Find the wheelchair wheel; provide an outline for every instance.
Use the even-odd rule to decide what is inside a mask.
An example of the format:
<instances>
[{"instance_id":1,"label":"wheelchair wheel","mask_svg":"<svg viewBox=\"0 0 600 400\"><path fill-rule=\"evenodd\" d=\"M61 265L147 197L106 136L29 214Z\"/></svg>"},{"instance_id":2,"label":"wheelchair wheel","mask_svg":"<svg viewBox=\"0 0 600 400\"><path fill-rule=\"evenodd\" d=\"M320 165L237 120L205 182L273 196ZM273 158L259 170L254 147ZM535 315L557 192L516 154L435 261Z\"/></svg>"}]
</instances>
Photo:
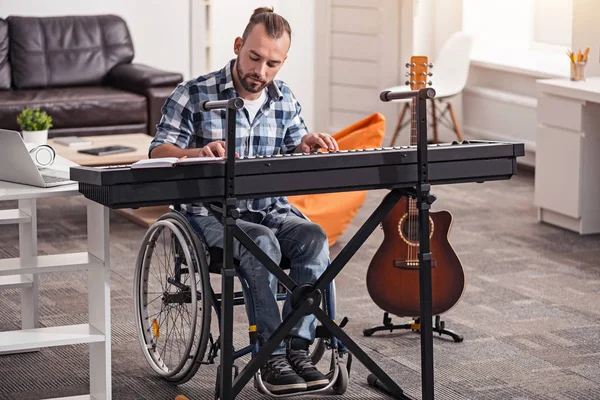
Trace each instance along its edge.
<instances>
[{"instance_id":1,"label":"wheelchair wheel","mask_svg":"<svg viewBox=\"0 0 600 400\"><path fill-rule=\"evenodd\" d=\"M335 394L342 395L347 391L349 380L349 372L345 363L342 362L338 364L339 368L339 374L336 381L332 387Z\"/></svg>"},{"instance_id":2,"label":"wheelchair wheel","mask_svg":"<svg viewBox=\"0 0 600 400\"><path fill-rule=\"evenodd\" d=\"M139 342L146 359L155 372L170 383L181 384L192 378L203 361L209 337L211 312L210 282L208 275L208 266L203 245L185 218L177 213L171 212L164 215L148 229L144 237L137 259L134 286L135 309Z\"/></svg>"}]
</instances>

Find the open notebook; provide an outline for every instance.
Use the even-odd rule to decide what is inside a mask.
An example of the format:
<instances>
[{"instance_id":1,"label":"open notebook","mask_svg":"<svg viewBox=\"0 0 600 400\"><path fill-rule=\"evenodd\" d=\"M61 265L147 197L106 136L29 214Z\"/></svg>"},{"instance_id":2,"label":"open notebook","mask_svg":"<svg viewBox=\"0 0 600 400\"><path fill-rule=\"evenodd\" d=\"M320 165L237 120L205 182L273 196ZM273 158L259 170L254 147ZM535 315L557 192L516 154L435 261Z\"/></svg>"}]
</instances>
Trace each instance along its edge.
<instances>
[{"instance_id":1,"label":"open notebook","mask_svg":"<svg viewBox=\"0 0 600 400\"><path fill-rule=\"evenodd\" d=\"M212 163L224 160L224 157L196 157L182 158L182 159L175 157L165 157L161 158L142 159L136 162L131 165L131 169L144 168L149 168L172 167L179 165L197 164L208 163Z\"/></svg>"}]
</instances>

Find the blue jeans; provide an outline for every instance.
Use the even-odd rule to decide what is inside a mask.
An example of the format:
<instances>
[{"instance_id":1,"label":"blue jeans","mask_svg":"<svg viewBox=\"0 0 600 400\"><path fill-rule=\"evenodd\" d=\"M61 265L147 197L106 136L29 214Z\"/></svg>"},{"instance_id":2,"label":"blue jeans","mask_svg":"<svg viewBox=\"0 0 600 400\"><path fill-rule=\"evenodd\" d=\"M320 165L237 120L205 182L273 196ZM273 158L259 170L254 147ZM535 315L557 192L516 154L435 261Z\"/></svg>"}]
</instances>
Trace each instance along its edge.
<instances>
[{"instance_id":1,"label":"blue jeans","mask_svg":"<svg viewBox=\"0 0 600 400\"><path fill-rule=\"evenodd\" d=\"M252 238L258 245L275 263L279 264L283 255L290 260L290 277L299 285L305 283L314 283L327 268L329 260L329 248L326 234L320 226L292 213L287 216L276 234L269 228L260 224L263 215L257 213L247 213L237 220L238 226ZM236 272L247 281L254 304L258 338L260 345L265 343L282 321L276 298L277 288L277 279L247 249L234 238L233 256L240 261ZM223 248L224 226L213 216L201 216L186 214L194 229L202 234L208 246ZM303 316L290 333L290 336L302 338L310 341L314 341L317 321L314 315ZM283 307L283 319L292 311L289 292ZM272 354L286 354L285 342L281 342Z\"/></svg>"}]
</instances>

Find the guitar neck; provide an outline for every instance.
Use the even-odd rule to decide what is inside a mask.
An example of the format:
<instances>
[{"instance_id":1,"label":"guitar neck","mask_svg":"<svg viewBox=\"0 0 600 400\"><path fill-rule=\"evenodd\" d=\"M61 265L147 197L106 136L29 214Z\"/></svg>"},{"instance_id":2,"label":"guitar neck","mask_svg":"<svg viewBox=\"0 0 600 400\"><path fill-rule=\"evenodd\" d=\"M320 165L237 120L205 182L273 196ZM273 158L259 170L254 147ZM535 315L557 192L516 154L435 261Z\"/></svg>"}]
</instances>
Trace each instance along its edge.
<instances>
[{"instance_id":1,"label":"guitar neck","mask_svg":"<svg viewBox=\"0 0 600 400\"><path fill-rule=\"evenodd\" d=\"M417 146L417 140L416 117L416 99L412 97L411 102L411 120L410 143L411 146ZM415 199L410 198L408 202L408 213L410 216L414 216L418 215L418 211L416 201Z\"/></svg>"},{"instance_id":2,"label":"guitar neck","mask_svg":"<svg viewBox=\"0 0 600 400\"><path fill-rule=\"evenodd\" d=\"M416 146L417 144L417 139L416 118L416 99L412 97L411 102L411 122L410 145L412 146Z\"/></svg>"}]
</instances>

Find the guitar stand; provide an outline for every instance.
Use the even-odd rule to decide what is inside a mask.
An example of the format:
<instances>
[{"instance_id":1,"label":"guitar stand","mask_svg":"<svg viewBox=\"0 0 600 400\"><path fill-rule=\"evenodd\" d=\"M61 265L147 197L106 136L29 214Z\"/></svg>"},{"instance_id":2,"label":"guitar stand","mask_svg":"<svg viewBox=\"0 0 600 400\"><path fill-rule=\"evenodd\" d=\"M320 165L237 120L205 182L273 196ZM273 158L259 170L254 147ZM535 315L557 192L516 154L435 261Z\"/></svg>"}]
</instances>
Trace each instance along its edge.
<instances>
[{"instance_id":1,"label":"guitar stand","mask_svg":"<svg viewBox=\"0 0 600 400\"><path fill-rule=\"evenodd\" d=\"M435 97L435 90L430 88L407 92L384 92L380 97L382 101L390 101L394 99L415 97L417 105L416 115L418 122L416 130L420 133L417 154L417 188L395 188L391 190L315 283L299 285L274 262L236 223L240 213L236 207L235 186L235 162L236 112L244 106L241 98L205 102L200 106L204 110L226 108L226 142L227 157L225 163L224 190L222 201L222 222L224 226L222 280L219 385L217 396L220 400L233 400L269 358L271 354L303 316L313 314L330 333L337 339L372 373L366 381L398 400L413 400L362 349L358 344L345 333L341 326L335 323L320 306L323 292L401 198L411 193L417 196L417 205L419 210L420 244L419 262L420 272L421 320L432 319L431 280L431 257L429 245L429 208L435 197L429 194L427 165L426 118L426 99ZM234 237L260 261L291 294L292 312L288 315L237 376L233 376L233 340L234 270L233 249ZM426 324L421 331L422 387L422 400L433 400L433 354L432 325Z\"/></svg>"},{"instance_id":2,"label":"guitar stand","mask_svg":"<svg viewBox=\"0 0 600 400\"><path fill-rule=\"evenodd\" d=\"M373 335L376 332L389 330L390 332L401 329L406 330L410 329L414 332L420 332L421 327L420 318L416 318L408 323L395 325L393 324L388 312L385 312L383 318L383 325L376 326L369 328L363 329L363 335L368 337ZM459 343L464 340L463 336L451 330L445 328L445 321L441 320L440 316L436 315L434 324L432 330L440 335L449 335L455 342Z\"/></svg>"}]
</instances>

